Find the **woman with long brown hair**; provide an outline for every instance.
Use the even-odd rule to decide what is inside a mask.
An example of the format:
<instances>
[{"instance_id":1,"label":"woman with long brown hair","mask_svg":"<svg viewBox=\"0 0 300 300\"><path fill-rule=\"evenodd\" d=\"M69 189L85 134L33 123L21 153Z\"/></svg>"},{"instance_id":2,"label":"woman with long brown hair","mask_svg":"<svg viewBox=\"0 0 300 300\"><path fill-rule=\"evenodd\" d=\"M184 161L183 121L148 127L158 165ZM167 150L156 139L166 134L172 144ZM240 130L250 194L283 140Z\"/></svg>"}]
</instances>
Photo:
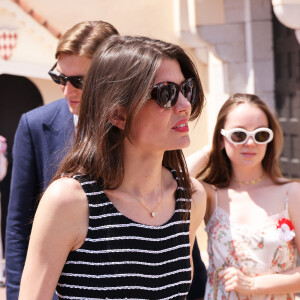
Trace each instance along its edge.
<instances>
[{"instance_id":1,"label":"woman with long brown hair","mask_svg":"<svg viewBox=\"0 0 300 300\"><path fill-rule=\"evenodd\" d=\"M191 181L187 172L182 149L190 144L188 121L198 117L202 109L204 98L200 80L195 67L191 60L179 46L143 37L113 36L108 39L95 54L84 83L76 140L59 169L57 174L41 199L35 218L21 285L20 299L49 299L55 288L60 299L184 299L188 292L191 279L190 252L195 239L195 232L204 216L205 208L205 192L197 180Z\"/></svg>"},{"instance_id":2,"label":"woman with long brown hair","mask_svg":"<svg viewBox=\"0 0 300 300\"><path fill-rule=\"evenodd\" d=\"M208 278L205 295L205 299L225 299L230 297L248 299L294 299L294 293L300 291L300 267L296 267L296 256L300 249L300 210L300 183L286 179L282 176L278 163L279 158L282 148L283 137L279 123L262 100L255 95L247 94L234 94L222 106L218 115L213 137L211 151L198 151L187 158L188 167L192 176L196 176L202 181L207 194L207 208L205 216L206 228L208 235L208 253L209 257Z\"/></svg>"}]
</instances>

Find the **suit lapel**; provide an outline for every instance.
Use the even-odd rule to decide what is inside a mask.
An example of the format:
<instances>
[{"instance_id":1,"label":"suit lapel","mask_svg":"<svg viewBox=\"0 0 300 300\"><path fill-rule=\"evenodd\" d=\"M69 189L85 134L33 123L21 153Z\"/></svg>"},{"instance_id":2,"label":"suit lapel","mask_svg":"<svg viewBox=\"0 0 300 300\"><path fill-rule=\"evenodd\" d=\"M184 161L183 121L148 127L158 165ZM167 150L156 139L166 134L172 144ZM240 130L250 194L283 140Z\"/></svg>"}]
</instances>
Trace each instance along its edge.
<instances>
[{"instance_id":1,"label":"suit lapel","mask_svg":"<svg viewBox=\"0 0 300 300\"><path fill-rule=\"evenodd\" d=\"M69 149L74 138L74 127L73 116L70 112L66 101L61 101L61 102L52 118L49 119L49 122L45 122L43 125L43 130L46 138L47 148L47 152L45 159L46 164L44 168L45 172L45 178L47 185L56 171L59 164L62 159L65 155L68 149Z\"/></svg>"}]
</instances>

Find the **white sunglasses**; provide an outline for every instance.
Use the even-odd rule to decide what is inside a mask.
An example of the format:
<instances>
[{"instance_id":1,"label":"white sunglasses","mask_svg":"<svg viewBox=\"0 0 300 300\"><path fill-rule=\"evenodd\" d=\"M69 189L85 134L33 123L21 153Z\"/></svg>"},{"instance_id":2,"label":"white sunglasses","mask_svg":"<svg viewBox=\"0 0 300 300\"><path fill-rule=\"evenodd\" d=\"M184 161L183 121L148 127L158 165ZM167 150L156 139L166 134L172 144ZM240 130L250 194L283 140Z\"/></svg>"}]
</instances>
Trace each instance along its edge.
<instances>
[{"instance_id":1,"label":"white sunglasses","mask_svg":"<svg viewBox=\"0 0 300 300\"><path fill-rule=\"evenodd\" d=\"M258 144L266 144L272 141L273 137L273 132L271 129L267 128L259 128L251 132L248 131L242 128L234 128L228 131L221 129L221 134L226 137L228 141L234 144L243 144L247 142L250 136L251 137L252 137L254 141Z\"/></svg>"}]
</instances>

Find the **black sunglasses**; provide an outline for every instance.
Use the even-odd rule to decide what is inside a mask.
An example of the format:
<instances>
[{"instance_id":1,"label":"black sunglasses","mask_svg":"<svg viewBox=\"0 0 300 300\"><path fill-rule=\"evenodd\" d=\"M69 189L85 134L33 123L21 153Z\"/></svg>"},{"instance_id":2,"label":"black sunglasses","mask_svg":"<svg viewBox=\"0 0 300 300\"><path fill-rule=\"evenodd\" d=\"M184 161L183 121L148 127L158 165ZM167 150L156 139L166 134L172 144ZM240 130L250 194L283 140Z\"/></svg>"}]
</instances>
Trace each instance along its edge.
<instances>
[{"instance_id":1,"label":"black sunglasses","mask_svg":"<svg viewBox=\"0 0 300 300\"><path fill-rule=\"evenodd\" d=\"M180 91L186 99L193 105L196 99L197 89L195 83L195 78L190 78L186 80L180 85L172 82L162 82L155 85L151 93L151 98L156 100L159 106L164 107L162 108L168 109L175 105L177 102Z\"/></svg>"},{"instance_id":2,"label":"black sunglasses","mask_svg":"<svg viewBox=\"0 0 300 300\"><path fill-rule=\"evenodd\" d=\"M76 89L82 89L83 87L83 81L84 77L82 76L70 76L70 77L60 74L59 75L54 73L53 71L57 65L57 61L48 73L52 79L55 83L60 84L65 86L67 83L68 80Z\"/></svg>"}]
</instances>

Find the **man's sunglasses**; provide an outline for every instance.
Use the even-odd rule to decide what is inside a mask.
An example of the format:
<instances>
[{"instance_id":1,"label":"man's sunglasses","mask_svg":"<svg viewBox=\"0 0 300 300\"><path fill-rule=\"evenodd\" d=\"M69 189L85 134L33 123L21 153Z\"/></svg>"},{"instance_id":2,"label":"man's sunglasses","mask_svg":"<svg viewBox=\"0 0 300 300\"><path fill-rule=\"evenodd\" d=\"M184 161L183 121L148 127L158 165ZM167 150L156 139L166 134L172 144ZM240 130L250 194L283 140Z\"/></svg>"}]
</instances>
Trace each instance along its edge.
<instances>
[{"instance_id":1,"label":"man's sunglasses","mask_svg":"<svg viewBox=\"0 0 300 300\"><path fill-rule=\"evenodd\" d=\"M196 98L197 90L194 78L190 78L186 80L180 85L172 82L162 82L155 85L151 93L151 99L155 99L159 106L164 107L162 108L168 109L175 105L177 102L180 91L186 99L191 103L191 105L195 102Z\"/></svg>"},{"instance_id":2,"label":"man's sunglasses","mask_svg":"<svg viewBox=\"0 0 300 300\"><path fill-rule=\"evenodd\" d=\"M76 89L82 89L83 85L83 81L84 77L82 76L70 76L70 77L60 74L55 74L53 71L57 65L57 61L48 73L52 79L55 83L60 84L65 86L67 83L68 80Z\"/></svg>"},{"instance_id":3,"label":"man's sunglasses","mask_svg":"<svg viewBox=\"0 0 300 300\"><path fill-rule=\"evenodd\" d=\"M247 142L250 137L252 137L257 144L266 144L272 141L273 137L273 132L271 129L267 128L259 128L251 132L241 128L235 128L228 131L221 129L221 134L226 137L228 141L234 144L243 144Z\"/></svg>"}]
</instances>

